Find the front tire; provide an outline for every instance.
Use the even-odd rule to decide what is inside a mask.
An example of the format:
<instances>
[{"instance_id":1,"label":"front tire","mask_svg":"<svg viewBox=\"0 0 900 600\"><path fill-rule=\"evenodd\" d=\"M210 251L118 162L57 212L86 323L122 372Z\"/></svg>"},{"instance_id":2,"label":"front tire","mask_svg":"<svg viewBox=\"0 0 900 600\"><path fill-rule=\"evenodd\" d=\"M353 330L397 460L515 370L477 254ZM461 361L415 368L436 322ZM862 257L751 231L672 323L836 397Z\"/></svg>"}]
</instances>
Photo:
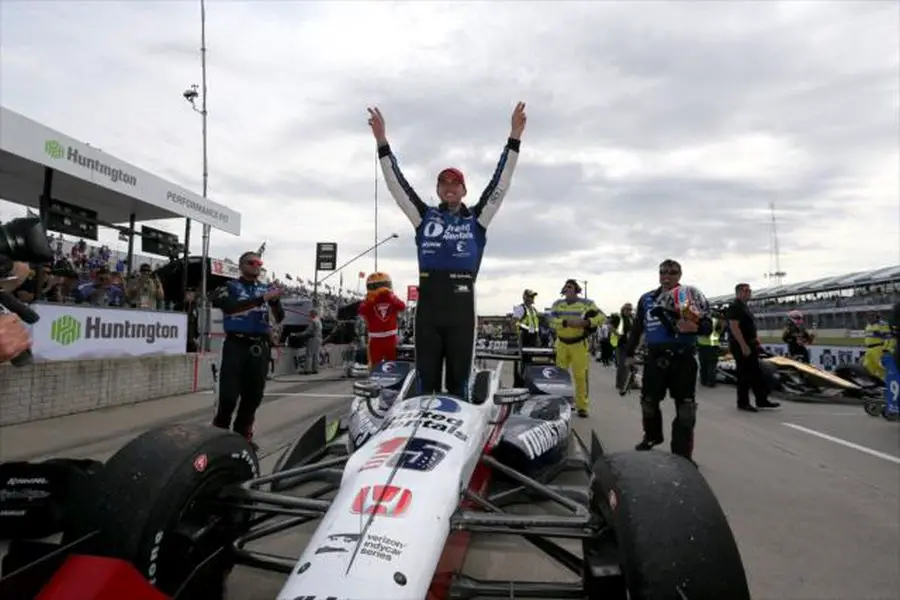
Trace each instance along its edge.
<instances>
[{"instance_id":1,"label":"front tire","mask_svg":"<svg viewBox=\"0 0 900 600\"><path fill-rule=\"evenodd\" d=\"M619 562L629 600L751 600L741 556L726 517L713 492L695 466L683 458L660 452L626 452L603 456L595 463L591 505L592 512L612 528L618 550ZM590 600L613 600L597 592L589 596Z\"/></svg>"},{"instance_id":2,"label":"front tire","mask_svg":"<svg viewBox=\"0 0 900 600\"><path fill-rule=\"evenodd\" d=\"M217 508L209 503L227 486L241 483L259 475L259 466L254 451L247 440L238 434L209 426L181 424L151 430L134 439L111 457L99 475L95 509L87 522L97 528L98 534L91 543L93 553L122 559L131 563L154 587L171 596L179 592L179 599L204 600L220 597L224 594L224 582L233 565L228 547L235 538L245 532L249 515L243 512Z\"/></svg>"}]
</instances>

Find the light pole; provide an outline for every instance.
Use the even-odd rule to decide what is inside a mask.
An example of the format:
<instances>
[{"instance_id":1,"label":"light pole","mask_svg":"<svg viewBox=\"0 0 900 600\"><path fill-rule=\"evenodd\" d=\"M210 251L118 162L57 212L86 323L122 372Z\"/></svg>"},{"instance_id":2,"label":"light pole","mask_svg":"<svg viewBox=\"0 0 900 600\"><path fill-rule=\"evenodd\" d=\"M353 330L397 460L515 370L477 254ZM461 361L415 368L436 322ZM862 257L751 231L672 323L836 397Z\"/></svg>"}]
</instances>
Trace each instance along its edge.
<instances>
[{"instance_id":1,"label":"light pole","mask_svg":"<svg viewBox=\"0 0 900 600\"><path fill-rule=\"evenodd\" d=\"M207 123L208 119L207 102L206 21L205 0L200 0L201 32L201 90L198 94L198 87L196 83L183 93L184 98L190 103L193 110L201 115L202 123L202 196L205 200L208 195L208 134ZM207 328L206 306L207 302L207 266L209 251L210 226L203 223L202 232L201 287L199 298L199 310L201 317L198 324L198 334L200 338L203 350L207 350L208 342L206 334ZM183 284L186 288L191 219L187 219L185 231L185 264ZM196 101L199 94L201 105L199 109L196 105Z\"/></svg>"},{"instance_id":2,"label":"light pole","mask_svg":"<svg viewBox=\"0 0 900 600\"><path fill-rule=\"evenodd\" d=\"M374 186L374 239L375 245L373 246L374 256L374 270L378 272L378 251L377 249L379 245L378 238L379 234L378 229L378 182L379 162L377 152L376 151Z\"/></svg>"},{"instance_id":3,"label":"light pole","mask_svg":"<svg viewBox=\"0 0 900 600\"><path fill-rule=\"evenodd\" d=\"M582 282L584 285L584 297L586 298L590 297L588 295L588 281L586 280L582 280Z\"/></svg>"}]
</instances>

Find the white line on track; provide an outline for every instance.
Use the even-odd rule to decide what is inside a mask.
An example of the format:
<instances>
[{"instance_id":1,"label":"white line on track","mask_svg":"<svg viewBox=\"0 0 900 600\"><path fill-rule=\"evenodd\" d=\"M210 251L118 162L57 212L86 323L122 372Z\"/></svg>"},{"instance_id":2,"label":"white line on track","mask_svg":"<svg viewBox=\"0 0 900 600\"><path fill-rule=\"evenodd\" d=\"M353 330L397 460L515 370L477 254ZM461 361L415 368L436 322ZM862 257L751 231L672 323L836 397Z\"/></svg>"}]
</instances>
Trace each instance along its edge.
<instances>
[{"instance_id":1,"label":"white line on track","mask_svg":"<svg viewBox=\"0 0 900 600\"><path fill-rule=\"evenodd\" d=\"M265 397L304 397L327 398L352 398L352 395L348 394L339 394L317 393L269 393L265 393ZM203 394L213 394L213 391L204 391Z\"/></svg>"},{"instance_id":2,"label":"white line on track","mask_svg":"<svg viewBox=\"0 0 900 600\"><path fill-rule=\"evenodd\" d=\"M830 435L792 423L782 422L782 424L788 427L805 433L858 451L869 455L895 464L900 465L900 457L885 453Z\"/></svg>"}]
</instances>

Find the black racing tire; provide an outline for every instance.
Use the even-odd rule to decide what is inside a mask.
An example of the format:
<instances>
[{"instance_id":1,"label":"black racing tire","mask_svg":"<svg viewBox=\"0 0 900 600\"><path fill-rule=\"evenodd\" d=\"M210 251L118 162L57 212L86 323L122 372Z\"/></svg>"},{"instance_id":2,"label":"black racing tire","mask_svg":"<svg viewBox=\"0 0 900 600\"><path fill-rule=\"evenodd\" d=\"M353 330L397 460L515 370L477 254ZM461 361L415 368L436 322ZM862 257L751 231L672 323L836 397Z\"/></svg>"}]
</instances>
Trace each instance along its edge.
<instances>
[{"instance_id":1,"label":"black racing tire","mask_svg":"<svg viewBox=\"0 0 900 600\"><path fill-rule=\"evenodd\" d=\"M249 514L239 511L212 508L204 501L213 498L226 486L243 482L259 475L258 460L249 442L238 434L210 426L193 424L177 424L150 430L128 443L109 459L98 477L94 509L84 526L96 529L97 533L90 543L90 553L122 559L131 563L155 588L172 597L180 590L178 600L211 599L224 596L224 582L234 564L227 546L248 527ZM215 517L219 519L196 544L190 543L187 534L210 524ZM191 583L182 589L189 577Z\"/></svg>"},{"instance_id":2,"label":"black racing tire","mask_svg":"<svg viewBox=\"0 0 900 600\"><path fill-rule=\"evenodd\" d=\"M872 389L884 386L884 381L868 372L861 364L841 364L834 368L833 374L862 388L867 389Z\"/></svg>"},{"instance_id":3,"label":"black racing tire","mask_svg":"<svg viewBox=\"0 0 900 600\"><path fill-rule=\"evenodd\" d=\"M666 453L650 451L615 453L601 457L593 467L591 511L612 527L627 591L630 600L672 600L682 598L693 600L751 600L741 555L724 512L709 485L695 466L685 459ZM589 596L590 600L610 600L606 595Z\"/></svg>"}]
</instances>

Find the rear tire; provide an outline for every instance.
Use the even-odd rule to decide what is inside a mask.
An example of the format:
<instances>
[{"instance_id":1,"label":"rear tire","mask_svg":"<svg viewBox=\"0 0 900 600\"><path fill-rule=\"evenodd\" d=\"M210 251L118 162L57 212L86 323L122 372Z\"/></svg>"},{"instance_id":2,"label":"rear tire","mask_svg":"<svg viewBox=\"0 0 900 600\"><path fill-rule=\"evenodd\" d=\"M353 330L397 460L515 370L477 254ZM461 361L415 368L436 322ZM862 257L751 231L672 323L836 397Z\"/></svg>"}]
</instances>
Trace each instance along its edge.
<instances>
[{"instance_id":1,"label":"rear tire","mask_svg":"<svg viewBox=\"0 0 900 600\"><path fill-rule=\"evenodd\" d=\"M833 374L862 388L867 389L871 389L884 386L884 381L872 375L861 364L842 364L835 368Z\"/></svg>"},{"instance_id":2,"label":"rear tire","mask_svg":"<svg viewBox=\"0 0 900 600\"><path fill-rule=\"evenodd\" d=\"M694 600L751 600L741 556L726 517L713 492L695 466L683 458L660 452L627 452L602 456L594 466L591 511L613 528L619 559L629 599L634 600L669 600L683 598ZM593 592L589 600L612 600L607 596Z\"/></svg>"},{"instance_id":3,"label":"rear tire","mask_svg":"<svg viewBox=\"0 0 900 600\"><path fill-rule=\"evenodd\" d=\"M85 525L97 529L99 534L91 541L91 553L128 560L156 588L169 595L175 595L190 577L192 582L178 595L179 599L212 599L224 595L224 582L233 565L228 545L246 530L249 513L225 509L215 510L205 503L227 486L241 483L259 475L258 461L249 441L235 433L204 425L179 424L150 430L131 441L110 458L98 477L95 508ZM208 531L193 541L190 536L208 526ZM200 570L194 571L212 555Z\"/></svg>"}]
</instances>

